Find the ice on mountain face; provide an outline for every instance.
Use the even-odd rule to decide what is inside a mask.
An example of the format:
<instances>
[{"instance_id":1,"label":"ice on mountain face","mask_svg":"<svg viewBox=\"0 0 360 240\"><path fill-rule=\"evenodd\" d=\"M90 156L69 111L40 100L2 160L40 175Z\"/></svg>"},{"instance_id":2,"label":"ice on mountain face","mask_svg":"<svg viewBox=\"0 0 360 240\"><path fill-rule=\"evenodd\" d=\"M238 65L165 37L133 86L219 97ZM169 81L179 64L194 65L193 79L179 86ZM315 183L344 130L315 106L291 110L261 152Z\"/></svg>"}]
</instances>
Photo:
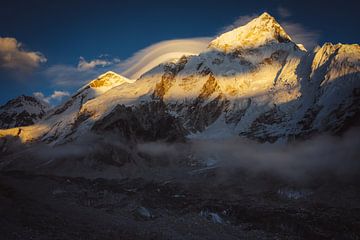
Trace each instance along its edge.
<instances>
[{"instance_id":1,"label":"ice on mountain face","mask_svg":"<svg viewBox=\"0 0 360 240\"><path fill-rule=\"evenodd\" d=\"M230 52L240 48L245 49L257 48L257 47L272 43L286 43L291 41L291 39L281 26L277 23L275 19L267 13L263 13L263 14L251 21L247 24L225 33L221 35L214 40L210 43L210 47L218 50L226 52Z\"/></svg>"}]
</instances>

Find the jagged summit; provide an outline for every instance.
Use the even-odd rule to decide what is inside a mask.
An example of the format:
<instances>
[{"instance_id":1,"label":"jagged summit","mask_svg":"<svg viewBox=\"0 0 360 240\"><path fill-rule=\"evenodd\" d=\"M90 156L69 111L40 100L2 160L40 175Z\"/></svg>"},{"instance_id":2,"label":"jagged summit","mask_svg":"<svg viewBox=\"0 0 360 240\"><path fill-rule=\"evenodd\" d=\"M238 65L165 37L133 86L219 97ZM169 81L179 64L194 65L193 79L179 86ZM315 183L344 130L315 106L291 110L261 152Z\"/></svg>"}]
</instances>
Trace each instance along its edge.
<instances>
[{"instance_id":1,"label":"jagged summit","mask_svg":"<svg viewBox=\"0 0 360 240\"><path fill-rule=\"evenodd\" d=\"M8 101L7 103L0 107L0 129L6 128L10 128L20 126L25 126L33 124L44 116L44 114L51 108L48 104L36 98L31 96L22 95L14 99Z\"/></svg>"},{"instance_id":2,"label":"jagged summit","mask_svg":"<svg viewBox=\"0 0 360 240\"><path fill-rule=\"evenodd\" d=\"M63 119L63 123L70 121L78 114L78 110L81 109L82 105L88 101L93 99L103 94L109 90L116 87L126 83L133 83L134 81L120 75L112 71L109 71L102 74L95 79L91 81L78 90L74 95L70 97L68 101L54 109L46 118L49 119L61 115Z\"/></svg>"},{"instance_id":3,"label":"jagged summit","mask_svg":"<svg viewBox=\"0 0 360 240\"><path fill-rule=\"evenodd\" d=\"M212 41L209 46L210 48L214 48L222 51L229 52L239 48L253 48L268 44L273 42L277 43L290 42L291 38L290 37L275 19L275 18L266 12L265 12L245 25L234 29L221 35Z\"/></svg>"},{"instance_id":4,"label":"jagged summit","mask_svg":"<svg viewBox=\"0 0 360 240\"><path fill-rule=\"evenodd\" d=\"M6 111L10 110L14 111L21 112L24 110L28 110L34 113L38 114L43 111L50 109L50 105L40 99L37 98L32 96L21 95L17 97L8 101L7 103L2 106L0 106L0 111Z\"/></svg>"},{"instance_id":5,"label":"jagged summit","mask_svg":"<svg viewBox=\"0 0 360 240\"><path fill-rule=\"evenodd\" d=\"M133 81L112 71L108 71L101 75L97 78L91 81L88 85L89 86L92 88L110 87L114 87L121 84L126 83L132 83Z\"/></svg>"}]
</instances>

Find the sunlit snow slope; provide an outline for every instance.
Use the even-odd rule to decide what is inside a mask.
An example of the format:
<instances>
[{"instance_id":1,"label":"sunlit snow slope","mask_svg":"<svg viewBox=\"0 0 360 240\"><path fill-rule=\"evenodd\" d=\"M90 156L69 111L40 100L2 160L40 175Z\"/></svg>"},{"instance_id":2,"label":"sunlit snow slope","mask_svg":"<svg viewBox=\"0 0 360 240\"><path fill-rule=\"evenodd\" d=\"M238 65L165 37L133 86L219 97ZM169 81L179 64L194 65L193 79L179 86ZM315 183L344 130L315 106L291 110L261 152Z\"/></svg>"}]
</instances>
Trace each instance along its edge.
<instances>
[{"instance_id":1,"label":"sunlit snow slope","mask_svg":"<svg viewBox=\"0 0 360 240\"><path fill-rule=\"evenodd\" d=\"M53 144L68 142L78 138L89 131L98 134L110 132L127 139L150 141L162 139L171 140L190 138L222 138L232 136L241 136L266 142L285 141L309 137L317 133L327 132L336 134L357 123L360 107L360 45L333 44L328 43L309 52L293 41L271 15L264 13L244 26L235 29L219 36L209 43L207 50L195 56L185 56L173 62L163 63L144 74L134 82L126 79L114 73L107 73L84 87L68 101L51 112L43 120L32 126L23 128L19 136L24 142L33 139Z\"/></svg>"}]
</instances>

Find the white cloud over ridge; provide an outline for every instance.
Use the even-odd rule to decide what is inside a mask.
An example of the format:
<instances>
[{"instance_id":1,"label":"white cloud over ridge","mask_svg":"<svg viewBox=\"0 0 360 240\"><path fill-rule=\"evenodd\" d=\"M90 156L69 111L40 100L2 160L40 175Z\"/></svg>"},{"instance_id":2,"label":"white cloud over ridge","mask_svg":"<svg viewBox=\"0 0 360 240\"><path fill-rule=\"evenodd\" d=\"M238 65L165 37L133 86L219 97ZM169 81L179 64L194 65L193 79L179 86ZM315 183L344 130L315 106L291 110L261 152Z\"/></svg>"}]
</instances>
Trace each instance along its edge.
<instances>
[{"instance_id":1,"label":"white cloud over ridge","mask_svg":"<svg viewBox=\"0 0 360 240\"><path fill-rule=\"evenodd\" d=\"M318 41L320 37L320 35L319 31L314 30L310 30L305 27L301 24L288 21L282 21L284 22L280 22L280 24L285 30L289 35L295 43L302 44L309 50L313 49L314 47L318 45Z\"/></svg>"},{"instance_id":2,"label":"white cloud over ridge","mask_svg":"<svg viewBox=\"0 0 360 240\"><path fill-rule=\"evenodd\" d=\"M53 65L44 71L45 77L51 80L51 81L54 86L68 87L80 87L107 71L110 70L117 72L131 79L137 79L144 73L162 63L168 61L182 57L184 55L193 55L198 54L206 49L209 43L212 38L205 38L178 39L159 42L136 52L133 56L123 61L117 58L110 59L109 56L105 55L89 61L82 57L81 56L77 65L78 66L68 65Z\"/></svg>"},{"instance_id":3,"label":"white cloud over ridge","mask_svg":"<svg viewBox=\"0 0 360 240\"><path fill-rule=\"evenodd\" d=\"M198 54L206 49L209 43L212 38L206 37L199 38L178 39L163 41L156 43L137 52L133 56L119 64L119 70L121 74L127 77L133 79L138 79L141 75L162 63L168 61L182 57L184 55L194 55Z\"/></svg>"},{"instance_id":4,"label":"white cloud over ridge","mask_svg":"<svg viewBox=\"0 0 360 240\"><path fill-rule=\"evenodd\" d=\"M45 70L44 74L46 78L50 79L53 85L57 86L68 87L79 87L83 85L92 80L105 71L115 67L121 61L117 58L109 59L107 55L103 55L98 58L93 59L88 61L84 57L80 57L77 65L70 65L60 64L54 65Z\"/></svg>"},{"instance_id":5,"label":"white cloud over ridge","mask_svg":"<svg viewBox=\"0 0 360 240\"><path fill-rule=\"evenodd\" d=\"M23 49L22 44L14 38L4 37L6 38L0 37L0 69L14 71L19 71L22 73L28 73L35 69L42 63L46 62L47 60L43 54L39 52L29 51Z\"/></svg>"},{"instance_id":6,"label":"white cloud over ridge","mask_svg":"<svg viewBox=\"0 0 360 240\"><path fill-rule=\"evenodd\" d=\"M255 13L253 14L247 15L243 15L236 18L233 23L222 28L220 30L218 34L219 35L232 30L239 27L244 25L246 24L255 18L259 16L259 14Z\"/></svg>"},{"instance_id":7,"label":"white cloud over ridge","mask_svg":"<svg viewBox=\"0 0 360 240\"><path fill-rule=\"evenodd\" d=\"M94 59L90 61L86 61L85 58L82 57L81 56L78 64L77 67L78 70L83 71L84 71L96 68L97 67L103 67L107 66L120 62L120 60L116 58L110 61L111 60L101 59Z\"/></svg>"},{"instance_id":8,"label":"white cloud over ridge","mask_svg":"<svg viewBox=\"0 0 360 240\"><path fill-rule=\"evenodd\" d=\"M86 71L83 71L79 70L76 66L57 64L59 65L54 65L50 67L44 71L45 78L49 79L51 81L51 85L55 86L68 87L79 87L84 84L92 78L97 73L92 69L90 69Z\"/></svg>"},{"instance_id":9,"label":"white cloud over ridge","mask_svg":"<svg viewBox=\"0 0 360 240\"><path fill-rule=\"evenodd\" d=\"M70 95L70 93L66 91L63 91L55 90L51 95L46 97L42 92L34 92L33 95L37 98L49 104L56 103L57 103L61 102L63 98L71 96Z\"/></svg>"}]
</instances>

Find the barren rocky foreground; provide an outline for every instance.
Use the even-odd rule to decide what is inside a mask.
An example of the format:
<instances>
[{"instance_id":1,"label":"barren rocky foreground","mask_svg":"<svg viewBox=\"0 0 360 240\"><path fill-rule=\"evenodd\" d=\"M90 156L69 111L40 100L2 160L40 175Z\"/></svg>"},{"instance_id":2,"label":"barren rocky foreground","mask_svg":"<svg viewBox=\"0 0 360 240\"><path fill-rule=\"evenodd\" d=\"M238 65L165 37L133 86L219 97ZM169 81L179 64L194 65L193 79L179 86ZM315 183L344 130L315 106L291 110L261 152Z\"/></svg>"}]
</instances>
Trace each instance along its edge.
<instances>
[{"instance_id":1,"label":"barren rocky foreground","mask_svg":"<svg viewBox=\"0 0 360 240\"><path fill-rule=\"evenodd\" d=\"M360 179L335 179L331 176L320 176L312 181L303 183L286 181L266 174L255 177L240 171L232 173L232 179L236 175L236 181L228 179L225 173L209 169L166 180L150 180L142 178L107 179L101 178L91 179L76 177L65 177L45 175L38 175L17 171L0 172L0 225L1 239L146 239L360 239Z\"/></svg>"}]
</instances>

